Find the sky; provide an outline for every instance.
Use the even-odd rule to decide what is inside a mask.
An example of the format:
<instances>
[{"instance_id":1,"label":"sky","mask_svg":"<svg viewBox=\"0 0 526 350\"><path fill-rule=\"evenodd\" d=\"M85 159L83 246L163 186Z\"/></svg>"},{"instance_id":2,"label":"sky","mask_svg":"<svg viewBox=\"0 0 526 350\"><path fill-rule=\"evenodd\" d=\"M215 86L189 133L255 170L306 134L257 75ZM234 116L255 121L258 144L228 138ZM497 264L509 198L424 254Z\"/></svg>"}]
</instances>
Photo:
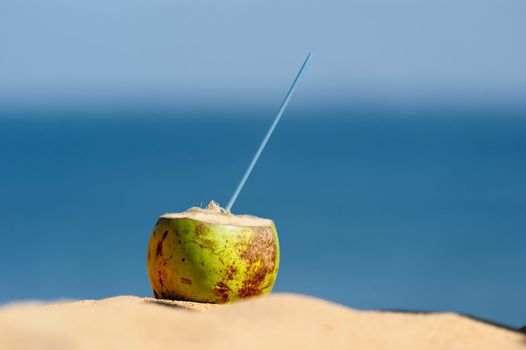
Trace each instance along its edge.
<instances>
[{"instance_id":1,"label":"sky","mask_svg":"<svg viewBox=\"0 0 526 350\"><path fill-rule=\"evenodd\" d=\"M0 2L0 106L18 106L63 105L80 103L209 104L241 105L281 100L307 52L315 52L314 61L303 83L301 102L325 104L372 103L416 104L420 103L521 105L526 91L526 20L526 2L519 0L443 0L439 1L345 0L228 1L98 0L78 2L66 0L22 0Z\"/></svg>"}]
</instances>

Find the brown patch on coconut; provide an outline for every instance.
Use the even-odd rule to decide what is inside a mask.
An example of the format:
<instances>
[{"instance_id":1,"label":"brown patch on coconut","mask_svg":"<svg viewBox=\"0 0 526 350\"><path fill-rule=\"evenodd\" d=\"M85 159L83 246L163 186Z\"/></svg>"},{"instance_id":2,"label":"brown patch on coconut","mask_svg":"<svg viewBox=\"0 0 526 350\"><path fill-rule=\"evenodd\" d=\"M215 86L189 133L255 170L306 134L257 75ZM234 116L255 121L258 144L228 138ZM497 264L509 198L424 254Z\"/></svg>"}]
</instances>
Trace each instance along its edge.
<instances>
[{"instance_id":1,"label":"brown patch on coconut","mask_svg":"<svg viewBox=\"0 0 526 350\"><path fill-rule=\"evenodd\" d=\"M270 227L262 228L257 229L254 235L245 247L240 256L247 264L248 269L247 273L248 277L243 282L242 286L238 292L239 296L243 298L262 294L263 290L269 286L263 284L268 275L272 274L275 268L277 253L272 229Z\"/></svg>"}]
</instances>

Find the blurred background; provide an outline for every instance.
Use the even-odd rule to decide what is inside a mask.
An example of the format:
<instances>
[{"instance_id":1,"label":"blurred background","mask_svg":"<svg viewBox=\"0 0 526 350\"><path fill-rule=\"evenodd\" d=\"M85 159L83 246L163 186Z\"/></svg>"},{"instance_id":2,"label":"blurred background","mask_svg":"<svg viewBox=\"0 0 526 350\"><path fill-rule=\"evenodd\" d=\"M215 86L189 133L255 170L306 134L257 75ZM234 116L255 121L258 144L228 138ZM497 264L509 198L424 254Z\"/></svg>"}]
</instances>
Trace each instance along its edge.
<instances>
[{"instance_id":1,"label":"blurred background","mask_svg":"<svg viewBox=\"0 0 526 350\"><path fill-rule=\"evenodd\" d=\"M232 1L93 0L89 1L2 1L0 11L0 303L26 299L101 298L120 294L151 295L145 261L148 238L158 215L207 204L212 199L226 205L308 51L316 54L281 122L232 211L274 218L280 235L282 259L275 291L309 294L361 309L396 309L463 312L515 327L526 325L526 253L526 47L524 43L526 3L518 0L394 1Z\"/></svg>"}]
</instances>

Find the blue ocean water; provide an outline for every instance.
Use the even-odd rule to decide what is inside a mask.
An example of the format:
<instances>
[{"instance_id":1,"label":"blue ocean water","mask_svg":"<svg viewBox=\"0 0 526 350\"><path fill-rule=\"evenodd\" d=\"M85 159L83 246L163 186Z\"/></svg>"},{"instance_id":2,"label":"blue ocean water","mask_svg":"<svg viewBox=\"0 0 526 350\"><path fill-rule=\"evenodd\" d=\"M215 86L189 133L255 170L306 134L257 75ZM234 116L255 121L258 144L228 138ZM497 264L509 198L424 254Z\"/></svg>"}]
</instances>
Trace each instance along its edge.
<instances>
[{"instance_id":1,"label":"blue ocean water","mask_svg":"<svg viewBox=\"0 0 526 350\"><path fill-rule=\"evenodd\" d=\"M526 119L517 113L432 111L394 112L347 110L305 112L291 109L284 117L232 211L273 218L278 226L282 256L276 291L296 292L317 296L360 309L397 309L462 312L516 327L526 325L526 277ZM166 212L181 211L214 199L225 205L273 118L272 113L247 111L134 113L61 112L54 116L10 115L0 121L0 303L23 299L101 298L119 294L151 295L145 265L146 245L157 216Z\"/></svg>"}]
</instances>

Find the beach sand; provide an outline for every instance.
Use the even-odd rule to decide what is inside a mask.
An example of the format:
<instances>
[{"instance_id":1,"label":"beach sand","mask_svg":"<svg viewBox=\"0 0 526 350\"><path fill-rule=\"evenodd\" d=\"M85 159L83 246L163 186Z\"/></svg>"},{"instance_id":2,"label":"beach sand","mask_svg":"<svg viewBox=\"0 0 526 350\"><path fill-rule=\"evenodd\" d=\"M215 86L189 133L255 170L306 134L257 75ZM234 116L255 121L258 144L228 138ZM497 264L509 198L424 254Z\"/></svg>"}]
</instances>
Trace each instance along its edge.
<instances>
[{"instance_id":1,"label":"beach sand","mask_svg":"<svg viewBox=\"0 0 526 350\"><path fill-rule=\"evenodd\" d=\"M526 349L526 335L452 313L430 314L360 311L311 297L288 294L274 294L228 305L216 305L185 302L160 301L150 298L122 296L101 300L88 300L50 304L32 303L11 304L0 308L0 349L170 349L401 349L478 349Z\"/></svg>"}]
</instances>

